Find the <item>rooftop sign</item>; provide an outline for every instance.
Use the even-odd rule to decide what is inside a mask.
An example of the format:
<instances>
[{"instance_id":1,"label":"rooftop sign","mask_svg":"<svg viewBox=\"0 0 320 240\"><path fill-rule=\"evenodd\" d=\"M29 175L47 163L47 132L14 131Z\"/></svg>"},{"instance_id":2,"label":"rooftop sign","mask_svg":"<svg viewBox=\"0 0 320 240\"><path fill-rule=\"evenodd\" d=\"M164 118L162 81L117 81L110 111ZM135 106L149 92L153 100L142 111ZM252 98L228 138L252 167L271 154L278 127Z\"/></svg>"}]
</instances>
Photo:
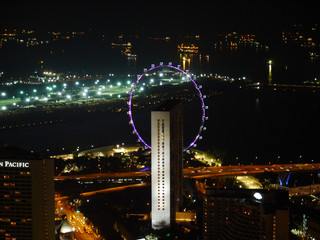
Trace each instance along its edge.
<instances>
[{"instance_id":1,"label":"rooftop sign","mask_svg":"<svg viewBox=\"0 0 320 240\"><path fill-rule=\"evenodd\" d=\"M30 165L29 162L23 162L7 161L0 161L0 167L18 168L29 168Z\"/></svg>"}]
</instances>

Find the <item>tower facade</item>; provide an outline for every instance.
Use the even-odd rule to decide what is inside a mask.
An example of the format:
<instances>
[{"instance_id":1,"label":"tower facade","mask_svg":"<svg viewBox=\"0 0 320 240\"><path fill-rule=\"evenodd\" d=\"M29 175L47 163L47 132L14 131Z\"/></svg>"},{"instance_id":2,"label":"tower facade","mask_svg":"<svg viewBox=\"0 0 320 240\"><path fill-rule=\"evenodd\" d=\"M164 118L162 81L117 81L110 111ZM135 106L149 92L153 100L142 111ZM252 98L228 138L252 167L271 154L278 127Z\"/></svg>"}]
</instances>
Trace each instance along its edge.
<instances>
[{"instance_id":1,"label":"tower facade","mask_svg":"<svg viewBox=\"0 0 320 240\"><path fill-rule=\"evenodd\" d=\"M183 182L182 173L183 164L182 160L183 142L182 103L175 101L169 101L157 109L157 111L151 111L151 145L152 149L151 154L151 168L152 173L151 180L152 228L158 229L172 226L175 221L176 213L182 205L182 186Z\"/></svg>"}]
</instances>

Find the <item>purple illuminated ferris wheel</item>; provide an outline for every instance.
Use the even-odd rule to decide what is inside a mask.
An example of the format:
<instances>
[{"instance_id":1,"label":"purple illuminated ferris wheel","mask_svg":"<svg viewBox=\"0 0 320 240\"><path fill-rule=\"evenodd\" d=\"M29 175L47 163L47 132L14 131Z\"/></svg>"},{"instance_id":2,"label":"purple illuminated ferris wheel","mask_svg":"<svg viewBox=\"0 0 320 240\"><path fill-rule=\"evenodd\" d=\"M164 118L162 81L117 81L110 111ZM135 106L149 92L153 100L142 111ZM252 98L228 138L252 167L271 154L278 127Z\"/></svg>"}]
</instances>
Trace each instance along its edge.
<instances>
[{"instance_id":1,"label":"purple illuminated ferris wheel","mask_svg":"<svg viewBox=\"0 0 320 240\"><path fill-rule=\"evenodd\" d=\"M151 146L142 138L137 130L133 120L132 108L132 104L133 94L137 85L144 76L152 71L156 69L165 68L169 68L180 72L188 78L193 84L198 93L201 103L202 113L200 126L197 134L193 140L187 146L184 150L187 150L193 146L197 145L195 144L198 139L201 139L201 135L202 131L206 129L204 126L204 123L207 118L205 114L206 112L207 106L205 106L204 99L205 96L202 93L200 89L202 87L197 85L197 84L188 73L184 71L177 67L170 65L163 65L159 64L161 65L151 67L150 69L146 70L143 74L138 76L137 80L132 86L128 103L129 110L128 113L130 120L130 122L129 122L133 129L133 133L136 134L140 142L142 142L147 148L151 149Z\"/></svg>"}]
</instances>

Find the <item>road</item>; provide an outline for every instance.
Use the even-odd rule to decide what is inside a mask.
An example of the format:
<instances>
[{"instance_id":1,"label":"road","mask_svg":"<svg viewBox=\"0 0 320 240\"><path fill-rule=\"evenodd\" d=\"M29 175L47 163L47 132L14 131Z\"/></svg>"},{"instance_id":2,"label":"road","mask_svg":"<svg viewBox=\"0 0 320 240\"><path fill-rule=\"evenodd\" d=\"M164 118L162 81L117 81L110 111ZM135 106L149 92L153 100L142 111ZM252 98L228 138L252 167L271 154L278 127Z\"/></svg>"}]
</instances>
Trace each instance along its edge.
<instances>
[{"instance_id":1,"label":"road","mask_svg":"<svg viewBox=\"0 0 320 240\"><path fill-rule=\"evenodd\" d=\"M316 163L308 164L284 164L264 165L260 165L232 166L212 167L192 168L188 168L183 170L184 176L186 178L202 178L223 177L232 176L247 175L260 173L267 172L273 172L277 173L284 172L309 171L320 171L320 163Z\"/></svg>"},{"instance_id":2,"label":"road","mask_svg":"<svg viewBox=\"0 0 320 240\"><path fill-rule=\"evenodd\" d=\"M320 89L320 86L314 85L309 85L293 84L268 84L269 87L280 88L292 88L313 89Z\"/></svg>"},{"instance_id":3,"label":"road","mask_svg":"<svg viewBox=\"0 0 320 240\"><path fill-rule=\"evenodd\" d=\"M148 176L150 175L150 171L146 171L144 172L129 172L109 173L101 173L91 174L71 175L60 175L55 177L55 180L78 179L76 180L100 179L99 178L103 179L122 178L135 178Z\"/></svg>"},{"instance_id":4,"label":"road","mask_svg":"<svg viewBox=\"0 0 320 240\"><path fill-rule=\"evenodd\" d=\"M301 186L288 188L280 186L279 189L284 189L288 190L289 194L289 196L297 196L306 195L319 194L320 192L320 184L311 184L313 185Z\"/></svg>"},{"instance_id":5,"label":"road","mask_svg":"<svg viewBox=\"0 0 320 240\"><path fill-rule=\"evenodd\" d=\"M136 188L148 186L151 184L149 183L140 183L138 184L134 184L122 186L109 188L103 189L87 192L80 193L80 196L85 197L91 196L100 193L108 193L117 191L121 191L132 188ZM69 197L67 196L63 196L61 197L57 197L56 196L55 201L63 201L69 199Z\"/></svg>"},{"instance_id":6,"label":"road","mask_svg":"<svg viewBox=\"0 0 320 240\"><path fill-rule=\"evenodd\" d=\"M247 175L245 176L238 176L236 177L236 181L242 184L240 186L246 189L262 189L263 187L261 183L255 178L253 176Z\"/></svg>"},{"instance_id":7,"label":"road","mask_svg":"<svg viewBox=\"0 0 320 240\"><path fill-rule=\"evenodd\" d=\"M255 174L259 173L268 172L273 172L278 173L282 172L309 171L320 171L320 163L310 163L308 164L285 164L263 165L251 165L237 166L239 165L232 166L210 167L187 168L183 169L183 173L185 178L206 178L223 177ZM78 179L76 180L100 179L117 178L134 178L150 176L150 171L146 171L142 172L132 172L110 173L84 174L78 175L74 175L58 176L54 180Z\"/></svg>"},{"instance_id":8,"label":"road","mask_svg":"<svg viewBox=\"0 0 320 240\"><path fill-rule=\"evenodd\" d=\"M151 185L148 183L141 183L137 184L134 184L123 186L116 187L103 189L82 193L79 195L85 197L93 195L100 193L107 193L117 191L121 191L125 190L129 188L136 188L148 186Z\"/></svg>"},{"instance_id":9,"label":"road","mask_svg":"<svg viewBox=\"0 0 320 240\"><path fill-rule=\"evenodd\" d=\"M57 201L56 204L56 211L59 211L59 214L64 215L66 215L67 219L69 223L75 230L75 239L80 240L97 240L102 239L95 233L91 224L88 224L88 222L85 217L81 212L77 211L71 207L70 206L68 200L63 200L65 201Z\"/></svg>"},{"instance_id":10,"label":"road","mask_svg":"<svg viewBox=\"0 0 320 240\"><path fill-rule=\"evenodd\" d=\"M307 171L320 171L320 163L313 163L311 164L286 164L264 165L231 166L213 167L187 168L182 170L185 178L193 178L197 179L202 178L209 178L220 177L237 176L237 181L241 182L245 188L257 189L261 187L260 183L248 175L266 172L273 172L277 173L284 172ZM68 207L68 197L66 196L55 199L62 214L66 214L70 223L76 230L76 240L83 239L89 240L94 239L99 239L99 238L90 226L88 226L82 213L78 212L73 209ZM145 171L142 172L105 173L89 174L78 175L62 176L56 177L56 180L74 179L80 179L85 180L89 179L112 178L133 178L150 176L150 171ZM150 183L138 183L140 184L135 184L86 192L79 194L85 197L101 193L106 193L116 191L121 191L130 188L136 188L150 185ZM304 187L299 187L290 190L290 195L300 195L320 192L320 186L309 186Z\"/></svg>"}]
</instances>

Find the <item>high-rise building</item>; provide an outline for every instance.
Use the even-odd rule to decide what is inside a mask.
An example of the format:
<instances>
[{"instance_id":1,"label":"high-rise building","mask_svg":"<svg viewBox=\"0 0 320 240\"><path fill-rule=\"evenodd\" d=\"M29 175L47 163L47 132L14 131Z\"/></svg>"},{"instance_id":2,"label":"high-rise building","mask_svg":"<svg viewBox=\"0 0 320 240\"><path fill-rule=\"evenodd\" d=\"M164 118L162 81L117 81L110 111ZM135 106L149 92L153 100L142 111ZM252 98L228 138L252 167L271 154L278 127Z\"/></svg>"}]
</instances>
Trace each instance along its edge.
<instances>
[{"instance_id":1,"label":"high-rise building","mask_svg":"<svg viewBox=\"0 0 320 240\"><path fill-rule=\"evenodd\" d=\"M46 240L55 239L54 231L55 227L54 218L54 168L52 160L43 159L18 148L10 147L4 145L0 147L0 239L33 240L37 239Z\"/></svg>"},{"instance_id":2,"label":"high-rise building","mask_svg":"<svg viewBox=\"0 0 320 240\"><path fill-rule=\"evenodd\" d=\"M152 174L151 178L152 208L152 228L159 229L159 228L170 227L175 223L176 213L181 208L182 202L183 177L182 173L183 165L182 157L183 151L183 121L182 102L174 101L168 101L156 110L151 112L151 168Z\"/></svg>"},{"instance_id":3,"label":"high-rise building","mask_svg":"<svg viewBox=\"0 0 320 240\"><path fill-rule=\"evenodd\" d=\"M252 239L289 240L289 203L287 191L275 190L270 191L266 190L260 190L242 189L240 190L208 190L204 196L203 217L203 240L228 240L243 239L250 240Z\"/></svg>"}]
</instances>

